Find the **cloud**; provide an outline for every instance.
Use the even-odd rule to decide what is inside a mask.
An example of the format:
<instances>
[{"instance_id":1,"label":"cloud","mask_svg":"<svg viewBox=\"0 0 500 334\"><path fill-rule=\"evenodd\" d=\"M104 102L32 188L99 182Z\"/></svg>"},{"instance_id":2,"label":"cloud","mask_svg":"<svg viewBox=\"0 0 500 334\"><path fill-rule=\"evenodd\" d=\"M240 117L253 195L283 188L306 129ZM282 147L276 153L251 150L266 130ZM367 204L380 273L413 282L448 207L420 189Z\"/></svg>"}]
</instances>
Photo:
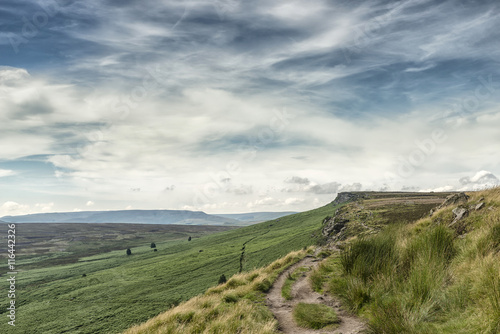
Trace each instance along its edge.
<instances>
[{"instance_id":1,"label":"cloud","mask_svg":"<svg viewBox=\"0 0 500 334\"><path fill-rule=\"evenodd\" d=\"M422 192L446 192L455 191L456 189L456 187L451 185L445 185L447 186L435 187L437 188L432 188L421 190L419 191Z\"/></svg>"},{"instance_id":2,"label":"cloud","mask_svg":"<svg viewBox=\"0 0 500 334\"><path fill-rule=\"evenodd\" d=\"M354 184L349 184L343 185L340 189L341 192L357 191L361 191L362 189L362 184L360 183L352 183Z\"/></svg>"},{"instance_id":3,"label":"cloud","mask_svg":"<svg viewBox=\"0 0 500 334\"><path fill-rule=\"evenodd\" d=\"M21 204L12 201L8 201L3 203L0 207L0 216L15 215L22 215L30 213L30 209L29 205L25 205Z\"/></svg>"},{"instance_id":4,"label":"cloud","mask_svg":"<svg viewBox=\"0 0 500 334\"><path fill-rule=\"evenodd\" d=\"M14 171L10 170L8 170L0 169L0 177L4 177L11 176L17 174Z\"/></svg>"},{"instance_id":5,"label":"cloud","mask_svg":"<svg viewBox=\"0 0 500 334\"><path fill-rule=\"evenodd\" d=\"M305 199L301 198L287 198L284 202L285 205L296 205L301 204L305 202Z\"/></svg>"},{"instance_id":6,"label":"cloud","mask_svg":"<svg viewBox=\"0 0 500 334\"><path fill-rule=\"evenodd\" d=\"M309 179L307 178L303 178L296 176L294 176L285 180L286 183L298 184L305 185L309 185L310 183Z\"/></svg>"},{"instance_id":7,"label":"cloud","mask_svg":"<svg viewBox=\"0 0 500 334\"><path fill-rule=\"evenodd\" d=\"M236 195L248 195L253 193L253 187L250 185L244 185L242 184L238 186L232 186L227 188L226 191L226 192L235 194Z\"/></svg>"},{"instance_id":8,"label":"cloud","mask_svg":"<svg viewBox=\"0 0 500 334\"><path fill-rule=\"evenodd\" d=\"M336 182L331 182L324 184L314 185L308 188L308 191L313 193L316 194L334 194L338 192L341 185L340 183Z\"/></svg>"},{"instance_id":9,"label":"cloud","mask_svg":"<svg viewBox=\"0 0 500 334\"><path fill-rule=\"evenodd\" d=\"M48 212L52 212L54 207L54 203L52 202L50 203L36 203L34 207L34 212L43 212L41 213Z\"/></svg>"},{"instance_id":10,"label":"cloud","mask_svg":"<svg viewBox=\"0 0 500 334\"><path fill-rule=\"evenodd\" d=\"M93 206L96 204L92 201L88 201L86 204L87 207Z\"/></svg>"},{"instance_id":11,"label":"cloud","mask_svg":"<svg viewBox=\"0 0 500 334\"><path fill-rule=\"evenodd\" d=\"M317 1L305 7L301 1L219 1L214 4L190 0L179 2L168 1L124 2L93 0L67 3L36 36L20 46L16 55L7 38L0 39L0 53L10 67L0 67L0 118L0 169L24 175L22 180L1 179L4 194L20 193L20 198L41 197L34 202L51 202L45 198L59 195L68 211L91 198L104 207L122 208L131 203L135 207L206 208L236 212L248 208L269 207L268 203L286 209L287 198L304 198L297 207L304 210L331 201L336 192L363 189L401 189L409 183L424 190L457 183L457 179L482 166L498 176L500 166L492 143L500 142L499 81L498 15L498 3L493 1L473 2L440 1L438 5L429 1ZM0 35L22 34L22 17L30 18L40 9L38 0L24 1L21 7L11 0L2 2L1 9L9 13ZM421 143L431 138L434 130L443 130L447 139L434 145L409 175L401 176L399 170L421 155ZM470 177L457 187L480 187L496 180ZM29 172L16 168L30 157L36 157L42 166L28 168ZM14 199L0 194L2 203Z\"/></svg>"},{"instance_id":12,"label":"cloud","mask_svg":"<svg viewBox=\"0 0 500 334\"><path fill-rule=\"evenodd\" d=\"M174 191L175 189L175 185L169 185L171 186L167 186L163 191L163 192L167 192Z\"/></svg>"},{"instance_id":13,"label":"cloud","mask_svg":"<svg viewBox=\"0 0 500 334\"><path fill-rule=\"evenodd\" d=\"M492 172L482 170L482 171L477 172L474 176L470 177L464 177L459 179L460 184L463 186L460 190L477 190L489 188L494 187L500 185L500 181Z\"/></svg>"}]
</instances>

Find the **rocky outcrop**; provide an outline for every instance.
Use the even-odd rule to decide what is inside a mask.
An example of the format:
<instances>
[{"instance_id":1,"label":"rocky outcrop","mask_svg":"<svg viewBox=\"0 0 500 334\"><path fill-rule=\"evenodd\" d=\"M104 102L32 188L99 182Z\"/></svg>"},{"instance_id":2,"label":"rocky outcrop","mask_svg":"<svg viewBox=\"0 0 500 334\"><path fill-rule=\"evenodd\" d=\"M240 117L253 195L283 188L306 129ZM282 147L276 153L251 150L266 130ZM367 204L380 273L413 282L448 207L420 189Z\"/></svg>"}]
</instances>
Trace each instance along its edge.
<instances>
[{"instance_id":1,"label":"rocky outcrop","mask_svg":"<svg viewBox=\"0 0 500 334\"><path fill-rule=\"evenodd\" d=\"M336 216L334 217L327 217L323 222L324 226L322 232L322 234L326 237L330 237L339 235L345 228L347 223L349 222L349 220L344 218L341 216Z\"/></svg>"},{"instance_id":2,"label":"rocky outcrop","mask_svg":"<svg viewBox=\"0 0 500 334\"><path fill-rule=\"evenodd\" d=\"M467 203L470 197L464 193L463 192L461 193L456 193L448 196L442 204L430 210L430 216L432 216L438 210L451 205L454 205Z\"/></svg>"},{"instance_id":3,"label":"rocky outcrop","mask_svg":"<svg viewBox=\"0 0 500 334\"><path fill-rule=\"evenodd\" d=\"M345 213L342 209L338 209L335 213L334 217L328 216L323 220L323 224L322 235L331 241L336 241L345 239L345 232L347 228L347 224L350 220L345 217Z\"/></svg>"},{"instance_id":4,"label":"rocky outcrop","mask_svg":"<svg viewBox=\"0 0 500 334\"><path fill-rule=\"evenodd\" d=\"M362 193L344 192L340 192L332 203L334 205L342 204L347 202L354 201L359 199L366 198L366 194Z\"/></svg>"},{"instance_id":5,"label":"rocky outcrop","mask_svg":"<svg viewBox=\"0 0 500 334\"><path fill-rule=\"evenodd\" d=\"M438 205L438 209L451 205L463 204L467 202L468 201L470 197L464 193L462 192L463 193L459 193L453 194L448 196L443 203L439 206Z\"/></svg>"},{"instance_id":6,"label":"rocky outcrop","mask_svg":"<svg viewBox=\"0 0 500 334\"><path fill-rule=\"evenodd\" d=\"M469 211L467 208L459 206L459 207L456 208L452 210L452 212L454 215L454 219L450 225L449 226L455 225L457 222L465 218L469 215Z\"/></svg>"}]
</instances>

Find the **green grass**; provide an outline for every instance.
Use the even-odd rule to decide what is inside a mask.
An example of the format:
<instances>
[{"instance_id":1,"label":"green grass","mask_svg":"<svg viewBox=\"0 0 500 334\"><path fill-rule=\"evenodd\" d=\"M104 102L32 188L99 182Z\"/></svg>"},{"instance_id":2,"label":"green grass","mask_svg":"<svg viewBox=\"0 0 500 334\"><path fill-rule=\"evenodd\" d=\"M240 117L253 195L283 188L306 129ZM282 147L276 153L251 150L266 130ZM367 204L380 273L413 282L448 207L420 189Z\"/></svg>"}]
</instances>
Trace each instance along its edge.
<instances>
[{"instance_id":1,"label":"green grass","mask_svg":"<svg viewBox=\"0 0 500 334\"><path fill-rule=\"evenodd\" d=\"M448 226L453 218L451 211L455 206L450 206L429 217L408 225L398 225L383 230L377 234L352 240L343 250L337 263L332 260L334 276L326 271L318 272L318 276L332 275L329 281L329 290L341 298L347 307L367 319L370 333L384 333L388 334L405 333L413 334L436 333L452 334L461 333L500 333L500 214L498 209L484 209L480 211L472 211L468 217L455 226ZM500 202L500 188L471 194L470 204L475 205L482 196L491 208L496 208Z\"/></svg>"},{"instance_id":2,"label":"green grass","mask_svg":"<svg viewBox=\"0 0 500 334\"><path fill-rule=\"evenodd\" d=\"M286 300L290 300L292 299L291 290L292 292L292 287L296 280L306 272L310 269L302 266L301 268L297 268L293 273L289 273L282 287L282 289L281 293L284 299Z\"/></svg>"},{"instance_id":3,"label":"green grass","mask_svg":"<svg viewBox=\"0 0 500 334\"><path fill-rule=\"evenodd\" d=\"M133 256L125 256L125 249L80 258L75 262L70 264L23 270L23 265L29 268L30 263L37 262L36 258L17 259L19 272L17 279L17 317L15 329L7 325L6 321L0 322L0 333L37 333L52 334L65 332L78 333L118 333L135 324L141 323L215 285L222 273L229 278L238 272L241 266L244 272L264 266L294 250L316 243L319 239L322 220L326 215L333 215L338 207L328 205L321 208L226 232L195 238L189 242L185 239L164 241L155 239L158 251L152 252L149 242L140 247L131 247ZM6 318L7 297L0 300L0 316ZM260 291L267 291L271 285L271 281L258 281ZM43 256L56 256L56 253Z\"/></svg>"},{"instance_id":4,"label":"green grass","mask_svg":"<svg viewBox=\"0 0 500 334\"><path fill-rule=\"evenodd\" d=\"M209 289L203 294L195 297L141 324L128 329L125 334L164 333L176 334L195 333L248 333L271 334L277 333L278 324L271 311L267 308L265 295L262 291L261 282L266 281L272 284L283 271L306 256L314 251L313 247L303 250L290 253L285 257L274 262L265 268L261 268L247 273L238 273L225 283Z\"/></svg>"},{"instance_id":5,"label":"green grass","mask_svg":"<svg viewBox=\"0 0 500 334\"><path fill-rule=\"evenodd\" d=\"M314 329L321 329L327 326L337 324L339 320L334 310L326 305L320 304L315 304L299 303L294 307L293 312L293 317L295 321L300 327Z\"/></svg>"},{"instance_id":6,"label":"green grass","mask_svg":"<svg viewBox=\"0 0 500 334\"><path fill-rule=\"evenodd\" d=\"M309 277L312 289L319 293L323 293L324 287L328 280L335 275L339 275L336 271L340 260L338 253L333 253L330 257L323 260L315 270L311 273Z\"/></svg>"}]
</instances>

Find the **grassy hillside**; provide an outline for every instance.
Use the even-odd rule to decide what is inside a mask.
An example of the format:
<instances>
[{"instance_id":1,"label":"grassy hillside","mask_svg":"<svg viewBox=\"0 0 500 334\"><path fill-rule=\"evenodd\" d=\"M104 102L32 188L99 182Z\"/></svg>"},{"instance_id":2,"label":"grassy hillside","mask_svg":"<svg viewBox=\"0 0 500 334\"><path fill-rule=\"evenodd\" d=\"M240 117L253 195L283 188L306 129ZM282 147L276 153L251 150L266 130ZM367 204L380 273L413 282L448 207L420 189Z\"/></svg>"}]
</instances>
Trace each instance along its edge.
<instances>
[{"instance_id":1,"label":"grassy hillside","mask_svg":"<svg viewBox=\"0 0 500 334\"><path fill-rule=\"evenodd\" d=\"M226 283L210 289L205 293L194 298L176 307L126 331L125 334L152 333L169 333L174 334L197 333L250 333L269 334L276 333L278 325L272 314L265 304L265 294L281 272L313 251L312 247L306 250L292 252L285 257L274 262L265 268L235 275Z\"/></svg>"},{"instance_id":2,"label":"grassy hillside","mask_svg":"<svg viewBox=\"0 0 500 334\"><path fill-rule=\"evenodd\" d=\"M500 188L479 192L471 193L468 202L445 207L428 217L411 224L394 225L375 235L351 239L340 254L332 256L315 275L317 288L321 288L323 282L328 282L329 290L340 297L351 310L368 319L371 333L464 333L500 333ZM456 208L466 209L470 213L464 219L454 222Z\"/></svg>"},{"instance_id":3,"label":"grassy hillside","mask_svg":"<svg viewBox=\"0 0 500 334\"><path fill-rule=\"evenodd\" d=\"M201 226L150 224L122 224L118 223L108 224L76 223L24 223L16 225L16 254L22 261L22 269L26 270L34 268L46 268L50 266L66 264L78 262L80 258L126 248L148 245L152 242L175 240L185 240L190 236L195 238L208 234L230 230L237 227L209 226ZM0 258L7 259L7 243L0 243ZM0 230L4 236L7 230L7 223L0 224ZM2 260L0 267L4 266L6 262Z\"/></svg>"},{"instance_id":4,"label":"grassy hillside","mask_svg":"<svg viewBox=\"0 0 500 334\"><path fill-rule=\"evenodd\" d=\"M4 216L1 220L14 223L122 223L145 224L176 224L183 225L187 224L200 225L225 225L238 226L240 221L233 219L219 216L209 215L200 211L174 210L119 210L115 211L91 211L69 212L43 213L15 216Z\"/></svg>"},{"instance_id":5,"label":"grassy hillside","mask_svg":"<svg viewBox=\"0 0 500 334\"><path fill-rule=\"evenodd\" d=\"M132 248L132 256L125 256L125 249L81 258L73 264L25 270L36 258L18 259L17 296L17 319L15 331L4 322L0 322L0 333L117 333L135 324L141 323L167 309L202 292L216 284L221 274L225 274L228 278L242 270L246 271L264 266L294 250L301 249L318 241L323 219L329 215L333 215L338 207L329 204L325 207L230 231L194 239L188 243L187 239L166 241L154 240L159 250L154 252L147 245ZM0 316L5 317L7 298L0 301Z\"/></svg>"}]
</instances>

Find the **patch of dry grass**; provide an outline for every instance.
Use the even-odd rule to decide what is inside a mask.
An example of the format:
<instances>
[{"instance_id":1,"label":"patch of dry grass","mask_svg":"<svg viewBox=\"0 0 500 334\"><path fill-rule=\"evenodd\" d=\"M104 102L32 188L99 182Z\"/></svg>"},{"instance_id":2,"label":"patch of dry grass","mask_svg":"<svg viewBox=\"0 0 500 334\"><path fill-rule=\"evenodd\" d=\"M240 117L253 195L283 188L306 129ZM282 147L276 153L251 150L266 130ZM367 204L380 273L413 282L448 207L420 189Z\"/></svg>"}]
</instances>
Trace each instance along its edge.
<instances>
[{"instance_id":1,"label":"patch of dry grass","mask_svg":"<svg viewBox=\"0 0 500 334\"><path fill-rule=\"evenodd\" d=\"M308 249L290 253L285 257L273 262L269 266L246 273L236 274L225 283L209 289L202 295L197 296L157 316L142 324L134 326L125 332L125 334L165 333L174 334L197 333L214 333L269 334L277 332L277 322L266 306L264 300L264 292L267 292L281 272L313 251L312 246Z\"/></svg>"}]
</instances>

